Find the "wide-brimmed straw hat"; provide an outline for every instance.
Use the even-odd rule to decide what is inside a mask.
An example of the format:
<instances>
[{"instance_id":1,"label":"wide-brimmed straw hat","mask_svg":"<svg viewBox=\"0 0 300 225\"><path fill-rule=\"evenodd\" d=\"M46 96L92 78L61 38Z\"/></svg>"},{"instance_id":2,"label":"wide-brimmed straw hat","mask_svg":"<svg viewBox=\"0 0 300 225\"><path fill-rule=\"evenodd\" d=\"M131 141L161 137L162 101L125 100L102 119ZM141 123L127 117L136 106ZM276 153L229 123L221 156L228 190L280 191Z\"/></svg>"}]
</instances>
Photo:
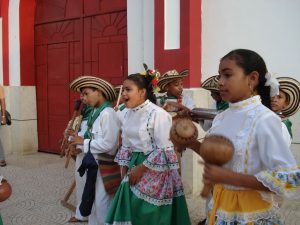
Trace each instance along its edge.
<instances>
[{"instance_id":1,"label":"wide-brimmed straw hat","mask_svg":"<svg viewBox=\"0 0 300 225\"><path fill-rule=\"evenodd\" d=\"M203 88L210 91L214 91L219 92L218 79L217 79L219 75L215 75L211 77L210 77L203 82L201 86Z\"/></svg>"},{"instance_id":2,"label":"wide-brimmed straw hat","mask_svg":"<svg viewBox=\"0 0 300 225\"><path fill-rule=\"evenodd\" d=\"M280 86L279 89L288 95L289 101L288 105L282 111L283 116L288 117L293 115L299 110L300 106L300 83L296 80L292 78L288 77L279 77L277 78Z\"/></svg>"},{"instance_id":3,"label":"wide-brimmed straw hat","mask_svg":"<svg viewBox=\"0 0 300 225\"><path fill-rule=\"evenodd\" d=\"M106 99L110 101L114 101L116 98L116 92L113 86L108 82L98 77L90 76L81 76L77 78L70 83L70 89L71 89L77 92L80 92L82 88L88 87L92 87L100 90L103 94Z\"/></svg>"},{"instance_id":4,"label":"wide-brimmed straw hat","mask_svg":"<svg viewBox=\"0 0 300 225\"><path fill-rule=\"evenodd\" d=\"M175 70L172 70L168 71L161 76L160 77L158 81L157 85L160 89L161 91L165 91L165 89L166 85L170 83L176 79L183 78L189 75L189 71L186 69L179 73Z\"/></svg>"}]
</instances>

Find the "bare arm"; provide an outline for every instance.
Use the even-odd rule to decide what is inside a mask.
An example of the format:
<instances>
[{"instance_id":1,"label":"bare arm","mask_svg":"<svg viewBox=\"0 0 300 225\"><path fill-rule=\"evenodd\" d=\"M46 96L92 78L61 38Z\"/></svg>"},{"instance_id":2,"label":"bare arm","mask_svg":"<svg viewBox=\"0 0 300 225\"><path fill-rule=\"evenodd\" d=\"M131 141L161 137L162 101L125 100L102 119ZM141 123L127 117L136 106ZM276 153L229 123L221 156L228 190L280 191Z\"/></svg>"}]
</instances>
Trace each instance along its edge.
<instances>
[{"instance_id":1,"label":"bare arm","mask_svg":"<svg viewBox=\"0 0 300 225\"><path fill-rule=\"evenodd\" d=\"M271 191L255 178L255 176L241 173L238 173L215 165L209 164L205 164L204 173L203 175L204 183L209 184L214 184L218 183L225 184L242 187L252 189L263 191Z\"/></svg>"}]
</instances>

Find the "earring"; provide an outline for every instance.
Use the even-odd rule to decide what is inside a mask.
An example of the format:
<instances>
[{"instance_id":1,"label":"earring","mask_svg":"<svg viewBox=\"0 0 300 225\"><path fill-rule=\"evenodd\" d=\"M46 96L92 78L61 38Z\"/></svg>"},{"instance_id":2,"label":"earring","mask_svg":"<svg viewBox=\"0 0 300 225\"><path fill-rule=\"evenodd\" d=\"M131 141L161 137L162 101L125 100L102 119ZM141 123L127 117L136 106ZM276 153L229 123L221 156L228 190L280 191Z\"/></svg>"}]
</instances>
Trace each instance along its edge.
<instances>
[{"instance_id":1,"label":"earring","mask_svg":"<svg viewBox=\"0 0 300 225\"><path fill-rule=\"evenodd\" d=\"M249 84L250 94L251 92L251 97L255 96L254 95L254 91L251 84Z\"/></svg>"}]
</instances>

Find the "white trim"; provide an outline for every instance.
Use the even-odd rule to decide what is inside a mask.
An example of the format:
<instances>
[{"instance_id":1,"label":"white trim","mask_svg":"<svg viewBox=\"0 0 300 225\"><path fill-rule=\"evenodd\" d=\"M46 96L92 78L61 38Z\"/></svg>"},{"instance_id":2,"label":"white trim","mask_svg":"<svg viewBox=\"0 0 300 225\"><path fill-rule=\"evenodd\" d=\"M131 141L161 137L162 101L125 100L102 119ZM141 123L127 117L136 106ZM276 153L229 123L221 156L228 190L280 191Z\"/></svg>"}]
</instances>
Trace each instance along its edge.
<instances>
[{"instance_id":1,"label":"white trim","mask_svg":"<svg viewBox=\"0 0 300 225\"><path fill-rule=\"evenodd\" d=\"M8 17L8 21L9 29L8 27L9 48L9 75L10 85L13 86L20 86L21 82L20 81L20 36L19 15L19 10L20 0L10 0L9 2Z\"/></svg>"},{"instance_id":2,"label":"white trim","mask_svg":"<svg viewBox=\"0 0 300 225\"><path fill-rule=\"evenodd\" d=\"M164 0L164 25L165 23L164 30L164 48L165 50L174 49L180 49L180 0Z\"/></svg>"},{"instance_id":3,"label":"white trim","mask_svg":"<svg viewBox=\"0 0 300 225\"><path fill-rule=\"evenodd\" d=\"M127 21L128 53L128 74L135 73L139 72L144 70L143 63L147 64L149 68L153 68L154 64L154 0L131 0L127 2Z\"/></svg>"},{"instance_id":4,"label":"white trim","mask_svg":"<svg viewBox=\"0 0 300 225\"><path fill-rule=\"evenodd\" d=\"M2 19L0 16L0 84L3 85L3 50L2 35L3 31L2 30Z\"/></svg>"}]
</instances>

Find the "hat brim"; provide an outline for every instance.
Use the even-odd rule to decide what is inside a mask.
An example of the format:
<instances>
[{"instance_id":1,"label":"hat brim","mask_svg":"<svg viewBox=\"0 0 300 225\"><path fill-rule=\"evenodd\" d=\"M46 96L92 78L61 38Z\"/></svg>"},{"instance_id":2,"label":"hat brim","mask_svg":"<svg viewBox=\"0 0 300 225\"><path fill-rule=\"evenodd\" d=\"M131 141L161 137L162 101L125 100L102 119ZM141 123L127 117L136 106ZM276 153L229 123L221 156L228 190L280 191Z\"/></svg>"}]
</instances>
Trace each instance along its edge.
<instances>
[{"instance_id":1,"label":"hat brim","mask_svg":"<svg viewBox=\"0 0 300 225\"><path fill-rule=\"evenodd\" d=\"M77 92L81 92L82 87L83 88L90 87L98 89L102 92L105 98L110 101L114 101L116 98L116 92L113 86L108 82L98 77L90 76L82 76L77 78L70 83L70 89Z\"/></svg>"},{"instance_id":2,"label":"hat brim","mask_svg":"<svg viewBox=\"0 0 300 225\"><path fill-rule=\"evenodd\" d=\"M207 79L202 83L201 87L207 90L212 91L219 92L218 81L217 77L220 75L215 75L213 76L212 76Z\"/></svg>"},{"instance_id":3,"label":"hat brim","mask_svg":"<svg viewBox=\"0 0 300 225\"><path fill-rule=\"evenodd\" d=\"M287 94L289 98L289 102L287 106L282 111L283 116L288 117L292 116L293 115L299 110L300 106L300 83L296 80L292 78L288 77L279 77L277 78L280 86L280 90Z\"/></svg>"},{"instance_id":4,"label":"hat brim","mask_svg":"<svg viewBox=\"0 0 300 225\"><path fill-rule=\"evenodd\" d=\"M181 71L178 75L166 76L162 76L159 80L157 84L157 86L161 89L159 90L166 91L165 89L167 85L177 79L182 79L187 76L188 76L189 71L188 70L185 70Z\"/></svg>"}]
</instances>

